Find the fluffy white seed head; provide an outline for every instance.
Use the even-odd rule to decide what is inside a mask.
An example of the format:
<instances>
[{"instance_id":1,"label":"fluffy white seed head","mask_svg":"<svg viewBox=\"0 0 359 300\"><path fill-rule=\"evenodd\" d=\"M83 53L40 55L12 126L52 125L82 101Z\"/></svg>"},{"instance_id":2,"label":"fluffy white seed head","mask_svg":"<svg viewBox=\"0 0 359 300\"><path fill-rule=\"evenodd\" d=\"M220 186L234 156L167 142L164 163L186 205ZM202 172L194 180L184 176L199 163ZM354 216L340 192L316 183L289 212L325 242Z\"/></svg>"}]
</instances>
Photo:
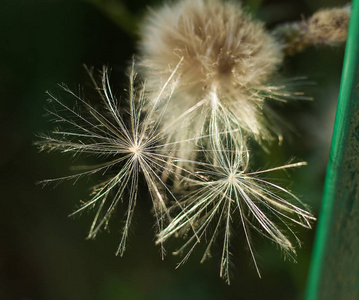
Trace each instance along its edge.
<instances>
[{"instance_id":1,"label":"fluffy white seed head","mask_svg":"<svg viewBox=\"0 0 359 300\"><path fill-rule=\"evenodd\" d=\"M255 88L263 83L275 71L282 60L281 46L264 30L262 23L252 20L250 16L244 13L237 3L214 0L183 0L172 6L165 6L156 11L152 11L143 27L140 49L143 55L143 65L148 87L154 89L160 85L158 81L169 76L178 63L179 59L183 56L183 62L179 71L180 79L178 89L198 95L208 90L215 88L219 95L238 94L246 93L248 89Z\"/></svg>"},{"instance_id":2,"label":"fluffy white seed head","mask_svg":"<svg viewBox=\"0 0 359 300\"><path fill-rule=\"evenodd\" d=\"M216 0L182 0L173 4L164 6L151 12L142 27L142 39L139 46L141 55L141 72L146 82L147 90L156 94L170 74L178 67L173 82L175 86L171 100L168 104L168 112L162 122L163 128L168 128L178 116L185 116L184 121L176 123L177 133L171 137L172 141L183 140L201 134L213 133L209 127L213 127L218 131L227 132L240 130L259 140L271 140L272 134L262 110L264 98L268 96L277 99L280 93L266 83L272 79L283 58L282 47L264 28L263 24L254 20L242 10L238 3ZM184 159L194 159L187 151ZM240 136L237 142L246 142Z\"/></svg>"}]
</instances>

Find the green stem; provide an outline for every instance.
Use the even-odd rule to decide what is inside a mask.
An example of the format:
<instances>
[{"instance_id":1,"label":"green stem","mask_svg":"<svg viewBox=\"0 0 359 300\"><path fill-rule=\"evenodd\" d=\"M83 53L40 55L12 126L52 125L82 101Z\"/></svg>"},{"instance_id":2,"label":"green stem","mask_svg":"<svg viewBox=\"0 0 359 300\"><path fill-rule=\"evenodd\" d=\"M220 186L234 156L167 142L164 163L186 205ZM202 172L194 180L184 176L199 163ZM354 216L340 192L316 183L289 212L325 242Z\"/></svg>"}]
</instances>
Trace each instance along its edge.
<instances>
[{"instance_id":1,"label":"green stem","mask_svg":"<svg viewBox=\"0 0 359 300\"><path fill-rule=\"evenodd\" d=\"M245 1L245 5L244 7L251 13L255 15L259 9L261 7L262 3L263 0L252 0L248 1Z\"/></svg>"},{"instance_id":2,"label":"green stem","mask_svg":"<svg viewBox=\"0 0 359 300\"><path fill-rule=\"evenodd\" d=\"M306 300L329 299L359 299L359 171L359 0L353 0L352 10L343 68L341 84L330 155L325 185L322 205L315 242L306 295Z\"/></svg>"},{"instance_id":3,"label":"green stem","mask_svg":"<svg viewBox=\"0 0 359 300\"><path fill-rule=\"evenodd\" d=\"M135 38L137 35L137 31L139 22L138 18L127 9L120 1L112 0L82 0L92 4L95 6L112 21L117 25L123 30Z\"/></svg>"}]
</instances>

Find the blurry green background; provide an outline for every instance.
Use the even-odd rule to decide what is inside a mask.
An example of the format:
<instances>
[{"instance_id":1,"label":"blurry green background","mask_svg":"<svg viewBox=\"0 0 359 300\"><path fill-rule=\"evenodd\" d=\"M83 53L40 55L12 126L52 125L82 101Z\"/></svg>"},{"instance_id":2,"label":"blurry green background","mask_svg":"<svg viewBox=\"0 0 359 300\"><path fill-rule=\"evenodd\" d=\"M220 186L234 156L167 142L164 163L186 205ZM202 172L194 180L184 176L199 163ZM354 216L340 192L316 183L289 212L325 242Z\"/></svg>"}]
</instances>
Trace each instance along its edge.
<instances>
[{"instance_id":1,"label":"blurry green background","mask_svg":"<svg viewBox=\"0 0 359 300\"><path fill-rule=\"evenodd\" d=\"M49 131L54 126L43 116L46 99L45 90L58 93L57 83L65 82L74 89L80 84L86 86L88 79L82 66L83 62L98 69L105 64L113 69L113 84L117 86L119 95L127 83L124 72L135 50L136 40L127 30L133 26L127 22L123 29L110 20L93 5L86 1L44 0L4 0L0 10L0 108L1 136L0 158L1 174L0 227L0 299L299 299L303 296L313 242L314 231L296 230L305 244L298 252L298 264L282 260L281 253L270 242L260 239L254 241L263 279L258 278L249 254L245 249L245 241L239 234L233 250L234 254L231 286L227 286L219 277L220 247L213 258L203 264L199 263L201 251L197 251L182 268L174 270L179 258L168 254L165 261L161 261L158 247L154 246L154 220L150 212L150 199L142 198L137 205L128 249L123 258L114 256L119 238L120 219L114 215L109 234L104 232L94 241L84 240L91 221L91 213L75 218L66 217L79 205L80 199L86 199L91 181L81 180L74 185L70 182L43 188L35 183L39 180L67 175L71 158L58 154L38 153L32 144L36 139L36 133ZM277 166L292 157L307 161L309 166L291 172L291 189L313 208L316 216L319 209L339 86L344 47L332 48L312 48L286 60L282 73L289 77L306 76L317 85L303 87L304 92L315 98L314 102L296 102L277 108L296 130L287 132L282 148L275 146L267 166ZM280 0L248 0L244 2L270 27L280 22L300 19L301 15L309 16L320 7L342 5L344 1ZM149 5L162 1L127 1L120 2L135 16L140 18Z\"/></svg>"}]
</instances>

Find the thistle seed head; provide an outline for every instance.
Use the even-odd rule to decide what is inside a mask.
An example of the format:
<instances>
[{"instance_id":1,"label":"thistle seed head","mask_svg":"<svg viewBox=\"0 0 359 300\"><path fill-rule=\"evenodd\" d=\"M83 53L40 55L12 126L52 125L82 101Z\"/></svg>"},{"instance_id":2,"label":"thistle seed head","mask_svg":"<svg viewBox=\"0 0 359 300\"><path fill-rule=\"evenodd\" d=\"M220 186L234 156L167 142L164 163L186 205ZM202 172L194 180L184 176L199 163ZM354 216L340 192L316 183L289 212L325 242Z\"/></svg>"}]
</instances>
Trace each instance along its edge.
<instances>
[{"instance_id":1,"label":"thistle seed head","mask_svg":"<svg viewBox=\"0 0 359 300\"><path fill-rule=\"evenodd\" d=\"M178 63L179 59L184 58L178 73L179 78L177 91L189 92L192 97L214 89L219 95L238 94L245 94L247 90L262 84L277 68L282 61L281 47L264 29L262 23L252 20L250 16L244 13L240 6L234 2L214 0L182 0L171 7L167 5L156 11L152 11L143 26L142 39L140 49L143 56L142 64L144 74L147 80L147 87L154 90L160 85L159 81L169 75Z\"/></svg>"}]
</instances>

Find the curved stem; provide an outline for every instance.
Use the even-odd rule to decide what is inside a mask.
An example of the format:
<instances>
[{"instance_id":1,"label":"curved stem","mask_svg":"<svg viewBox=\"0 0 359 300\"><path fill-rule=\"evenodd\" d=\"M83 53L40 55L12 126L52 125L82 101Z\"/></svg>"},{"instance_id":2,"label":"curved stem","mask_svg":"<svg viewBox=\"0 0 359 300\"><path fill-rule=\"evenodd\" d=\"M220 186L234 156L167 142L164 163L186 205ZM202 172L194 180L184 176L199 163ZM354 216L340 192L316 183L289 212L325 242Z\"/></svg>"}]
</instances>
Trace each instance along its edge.
<instances>
[{"instance_id":1,"label":"curved stem","mask_svg":"<svg viewBox=\"0 0 359 300\"><path fill-rule=\"evenodd\" d=\"M338 103L330 155L327 172L322 205L316 237L306 295L306 300L329 299L359 299L359 258L358 254L359 244L359 236L358 232L359 224L359 135L359 20L359 0L353 0L352 11L347 42Z\"/></svg>"}]
</instances>

